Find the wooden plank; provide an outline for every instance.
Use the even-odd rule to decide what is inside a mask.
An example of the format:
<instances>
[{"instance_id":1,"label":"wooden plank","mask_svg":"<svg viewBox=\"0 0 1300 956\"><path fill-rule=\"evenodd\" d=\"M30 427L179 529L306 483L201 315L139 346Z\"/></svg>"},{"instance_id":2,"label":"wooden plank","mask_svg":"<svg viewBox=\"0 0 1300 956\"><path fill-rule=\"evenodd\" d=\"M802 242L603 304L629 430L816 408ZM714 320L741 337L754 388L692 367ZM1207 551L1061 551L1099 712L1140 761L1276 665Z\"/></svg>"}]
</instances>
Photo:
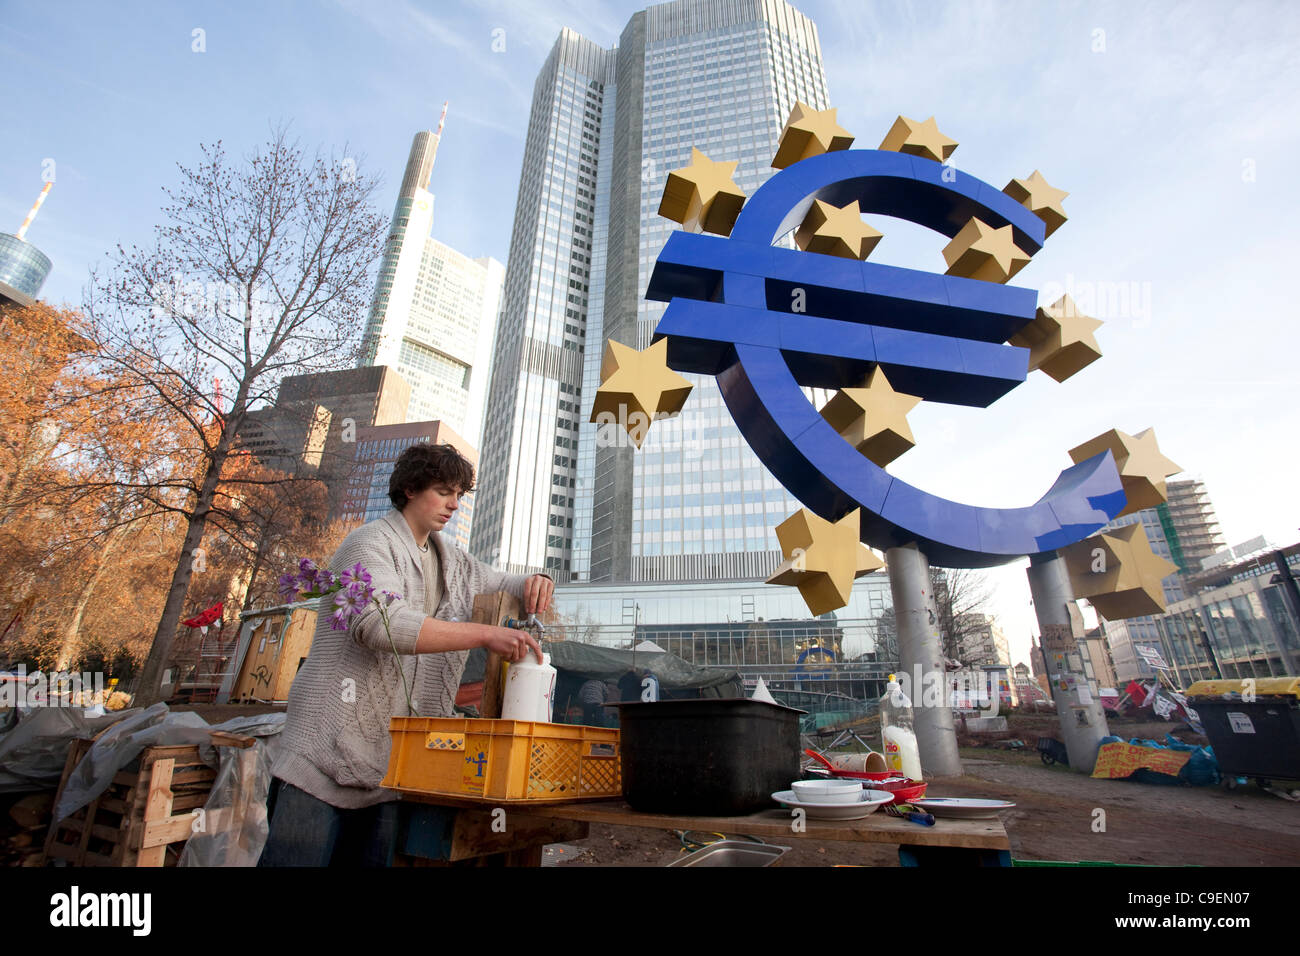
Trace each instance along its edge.
<instances>
[{"instance_id":1,"label":"wooden plank","mask_svg":"<svg viewBox=\"0 0 1300 956\"><path fill-rule=\"evenodd\" d=\"M807 839L1009 850L1011 845L1001 820L937 820L934 826L926 827L878 812L856 821L827 821L806 819L803 832L793 831L791 811L774 808L746 816L715 817L638 813L622 801L539 807L531 811L536 816L614 825L666 829L698 830L789 839Z\"/></svg>"},{"instance_id":2,"label":"wooden plank","mask_svg":"<svg viewBox=\"0 0 1300 956\"><path fill-rule=\"evenodd\" d=\"M253 747L257 741L255 737L222 731L210 731L210 737L214 746L225 746L243 749Z\"/></svg>"},{"instance_id":3,"label":"wooden plank","mask_svg":"<svg viewBox=\"0 0 1300 956\"><path fill-rule=\"evenodd\" d=\"M457 814L454 821L450 858L452 862L502 853L514 852L551 843L568 842L583 839L589 834L589 825L580 821L552 819L507 810L503 821L506 828L504 832L495 832L493 813L477 811L464 811Z\"/></svg>"},{"instance_id":4,"label":"wooden plank","mask_svg":"<svg viewBox=\"0 0 1300 956\"><path fill-rule=\"evenodd\" d=\"M210 785L215 779L216 771L205 766L200 769L188 769L174 773L171 782L173 787L204 785Z\"/></svg>"},{"instance_id":5,"label":"wooden plank","mask_svg":"<svg viewBox=\"0 0 1300 956\"><path fill-rule=\"evenodd\" d=\"M171 784L173 769L175 762L172 758L156 759L152 764L147 796L144 808L144 826L136 863L140 867L161 867L165 860L165 843L151 844L145 841L151 823L165 821L171 816L172 804Z\"/></svg>"},{"instance_id":6,"label":"wooden plank","mask_svg":"<svg viewBox=\"0 0 1300 956\"><path fill-rule=\"evenodd\" d=\"M81 836L78 846L78 852L84 858L93 829L92 822L99 805L99 797L96 797L89 805L87 809L85 818L86 822L82 829Z\"/></svg>"},{"instance_id":7,"label":"wooden plank","mask_svg":"<svg viewBox=\"0 0 1300 956\"><path fill-rule=\"evenodd\" d=\"M173 790L173 813L179 813L205 807L210 797L210 791L176 794Z\"/></svg>"},{"instance_id":8,"label":"wooden plank","mask_svg":"<svg viewBox=\"0 0 1300 956\"><path fill-rule=\"evenodd\" d=\"M115 843L119 836L119 832L118 828L104 825L92 824L90 828L92 835L96 838L104 840L108 842Z\"/></svg>"},{"instance_id":9,"label":"wooden plank","mask_svg":"<svg viewBox=\"0 0 1300 956\"><path fill-rule=\"evenodd\" d=\"M276 645L277 654L274 666L274 678L272 691L267 696L274 700L287 700L290 689L300 667L302 660L308 656L313 641L317 623L317 611L312 608L298 608L293 611L291 620L280 644Z\"/></svg>"},{"instance_id":10,"label":"wooden plank","mask_svg":"<svg viewBox=\"0 0 1300 956\"><path fill-rule=\"evenodd\" d=\"M36 829L48 824L54 803L54 794L48 791L24 797L15 802L9 809L9 816L16 824L24 829Z\"/></svg>"},{"instance_id":11,"label":"wooden plank","mask_svg":"<svg viewBox=\"0 0 1300 956\"><path fill-rule=\"evenodd\" d=\"M147 849L189 839L194 832L193 828L196 818L193 812L171 816L165 820L148 822L145 828L142 849Z\"/></svg>"},{"instance_id":12,"label":"wooden plank","mask_svg":"<svg viewBox=\"0 0 1300 956\"><path fill-rule=\"evenodd\" d=\"M196 745L154 745L145 749L142 755L141 766L144 770L161 759L172 759L175 766L181 766L187 764L202 763Z\"/></svg>"},{"instance_id":13,"label":"wooden plank","mask_svg":"<svg viewBox=\"0 0 1300 956\"><path fill-rule=\"evenodd\" d=\"M70 776L73 770L83 755L87 752L92 743L88 740L74 739L70 744L53 806L57 806L59 800L63 794ZM52 821L47 834L43 849L45 857L49 857L51 850L57 843L57 835L60 829L59 821Z\"/></svg>"},{"instance_id":14,"label":"wooden plank","mask_svg":"<svg viewBox=\"0 0 1300 956\"><path fill-rule=\"evenodd\" d=\"M539 844L520 850L508 852L504 855L504 866L509 867L517 867L540 868L543 860L544 845Z\"/></svg>"},{"instance_id":15,"label":"wooden plank","mask_svg":"<svg viewBox=\"0 0 1300 956\"><path fill-rule=\"evenodd\" d=\"M521 616L522 608L519 600L506 592L501 591L489 594L475 595L472 616L473 623L499 626L508 618L517 618ZM484 688L479 710L481 716L485 718L499 718L501 711L503 688L503 662L500 655L489 651L486 658Z\"/></svg>"},{"instance_id":16,"label":"wooden plank","mask_svg":"<svg viewBox=\"0 0 1300 956\"><path fill-rule=\"evenodd\" d=\"M530 798L508 799L477 797L465 795L401 790L401 799L406 801L473 810L491 809L497 807L526 812L545 806L575 805L581 803L603 803L613 799L608 794L584 797L574 797L568 796L551 799Z\"/></svg>"}]
</instances>

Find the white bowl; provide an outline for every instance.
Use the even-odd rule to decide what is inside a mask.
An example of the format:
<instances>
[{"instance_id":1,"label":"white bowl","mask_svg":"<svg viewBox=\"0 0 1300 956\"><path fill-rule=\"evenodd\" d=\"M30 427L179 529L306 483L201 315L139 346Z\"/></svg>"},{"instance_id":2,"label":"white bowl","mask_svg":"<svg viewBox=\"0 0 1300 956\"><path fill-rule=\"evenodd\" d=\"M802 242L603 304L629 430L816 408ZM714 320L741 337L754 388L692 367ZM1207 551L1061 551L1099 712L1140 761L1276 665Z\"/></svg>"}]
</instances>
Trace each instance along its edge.
<instances>
[{"instance_id":1,"label":"white bowl","mask_svg":"<svg viewBox=\"0 0 1300 956\"><path fill-rule=\"evenodd\" d=\"M852 780L832 779L828 780L812 780L796 781L792 783L792 791L798 800L813 803L854 803L860 800L863 787L862 781Z\"/></svg>"}]
</instances>

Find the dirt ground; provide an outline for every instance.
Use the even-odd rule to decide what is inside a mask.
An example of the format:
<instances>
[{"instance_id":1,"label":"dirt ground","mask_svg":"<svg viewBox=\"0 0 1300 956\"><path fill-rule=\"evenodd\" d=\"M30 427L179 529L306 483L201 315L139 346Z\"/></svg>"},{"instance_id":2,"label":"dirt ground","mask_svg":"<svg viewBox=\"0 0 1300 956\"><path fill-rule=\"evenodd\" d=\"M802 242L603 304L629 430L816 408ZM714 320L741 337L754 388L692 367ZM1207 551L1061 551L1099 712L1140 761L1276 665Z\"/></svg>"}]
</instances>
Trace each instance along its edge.
<instances>
[{"instance_id":1,"label":"dirt ground","mask_svg":"<svg viewBox=\"0 0 1300 956\"><path fill-rule=\"evenodd\" d=\"M1243 866L1287 866L1300 864L1300 806L1259 789L1253 782L1234 790L1218 787L1166 786L1087 777L1061 766L1045 767L1034 747L1038 736L1054 733L1055 716L1011 718L1011 731L1027 745L1023 752L963 745L961 752L964 775L934 782L928 795L997 798L1014 802L1018 806L1000 815L1010 838L1013 859L1069 861L1089 860L1152 865ZM586 841L549 849L547 862L554 865L603 866L665 866L684 853L677 833L594 825ZM883 844L818 843L810 839L796 839L781 860L781 866L898 865L897 848ZM1162 740L1168 731L1187 743L1206 743L1183 724L1112 720L1111 732L1126 739L1137 737Z\"/></svg>"}]
</instances>

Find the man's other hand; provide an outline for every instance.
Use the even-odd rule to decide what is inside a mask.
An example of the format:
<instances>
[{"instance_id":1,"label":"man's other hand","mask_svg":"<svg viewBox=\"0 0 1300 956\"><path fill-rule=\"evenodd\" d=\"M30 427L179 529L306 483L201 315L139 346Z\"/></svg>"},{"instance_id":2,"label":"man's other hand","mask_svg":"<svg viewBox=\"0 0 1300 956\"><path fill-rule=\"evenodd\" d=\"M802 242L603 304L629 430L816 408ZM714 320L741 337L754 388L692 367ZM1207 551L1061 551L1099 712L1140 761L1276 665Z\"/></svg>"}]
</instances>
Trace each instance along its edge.
<instances>
[{"instance_id":1,"label":"man's other hand","mask_svg":"<svg viewBox=\"0 0 1300 956\"><path fill-rule=\"evenodd\" d=\"M554 580L544 575L536 574L529 577L525 582L524 597L524 611L528 614L540 613L550 609L554 588Z\"/></svg>"}]
</instances>

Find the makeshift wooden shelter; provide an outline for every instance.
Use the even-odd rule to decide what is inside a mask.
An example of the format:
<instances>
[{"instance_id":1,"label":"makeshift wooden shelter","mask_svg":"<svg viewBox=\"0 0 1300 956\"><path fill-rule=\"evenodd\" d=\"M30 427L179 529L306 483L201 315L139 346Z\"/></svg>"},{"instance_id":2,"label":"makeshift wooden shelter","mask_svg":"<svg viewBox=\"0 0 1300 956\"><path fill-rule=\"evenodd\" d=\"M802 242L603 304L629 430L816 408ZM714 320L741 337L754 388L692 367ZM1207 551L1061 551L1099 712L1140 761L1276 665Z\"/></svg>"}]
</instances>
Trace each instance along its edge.
<instances>
[{"instance_id":1,"label":"makeshift wooden shelter","mask_svg":"<svg viewBox=\"0 0 1300 956\"><path fill-rule=\"evenodd\" d=\"M216 698L216 703L286 703L294 677L309 654L316 626L318 601L309 601L246 611L241 614L241 626L232 669L228 671Z\"/></svg>"}]
</instances>

